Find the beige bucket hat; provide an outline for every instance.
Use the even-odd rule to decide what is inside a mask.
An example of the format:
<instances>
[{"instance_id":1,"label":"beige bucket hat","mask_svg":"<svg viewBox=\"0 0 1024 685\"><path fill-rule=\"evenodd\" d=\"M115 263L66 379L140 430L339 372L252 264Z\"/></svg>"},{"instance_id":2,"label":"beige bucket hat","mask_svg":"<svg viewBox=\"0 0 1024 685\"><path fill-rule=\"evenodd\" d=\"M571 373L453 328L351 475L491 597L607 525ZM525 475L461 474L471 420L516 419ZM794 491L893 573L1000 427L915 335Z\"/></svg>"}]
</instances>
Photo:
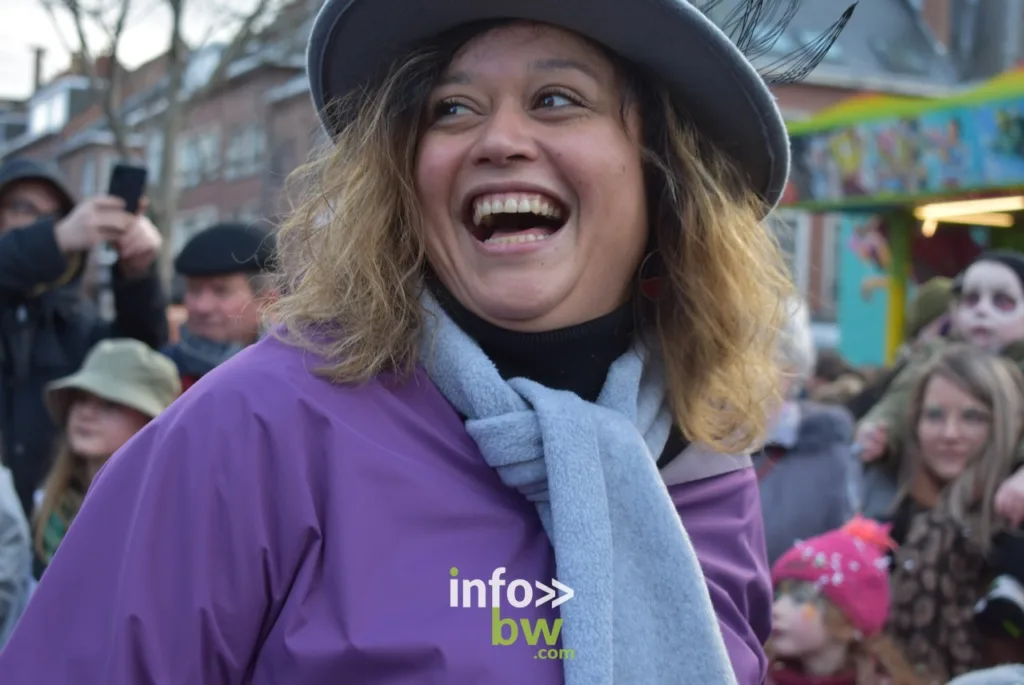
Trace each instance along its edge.
<instances>
[{"instance_id":1,"label":"beige bucket hat","mask_svg":"<svg viewBox=\"0 0 1024 685\"><path fill-rule=\"evenodd\" d=\"M176 368L171 360L138 340L130 339L109 339L100 342L91 349L80 370L73 374L49 383L45 389L45 401L52 416L59 426L65 423L74 391L84 391L108 401L134 409L153 419L169 406L181 394L181 381Z\"/></svg>"}]
</instances>

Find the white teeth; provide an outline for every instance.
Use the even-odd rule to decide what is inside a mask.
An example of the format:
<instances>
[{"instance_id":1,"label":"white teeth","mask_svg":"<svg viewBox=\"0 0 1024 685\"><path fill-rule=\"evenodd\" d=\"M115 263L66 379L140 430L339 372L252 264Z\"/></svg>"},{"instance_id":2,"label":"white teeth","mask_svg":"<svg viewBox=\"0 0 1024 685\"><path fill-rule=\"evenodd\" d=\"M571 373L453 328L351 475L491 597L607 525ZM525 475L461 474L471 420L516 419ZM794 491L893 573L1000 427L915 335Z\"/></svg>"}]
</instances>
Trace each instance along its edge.
<instances>
[{"instance_id":1,"label":"white teeth","mask_svg":"<svg viewBox=\"0 0 1024 685\"><path fill-rule=\"evenodd\" d=\"M561 218L562 214L560 206L552 200L538 194L527 194L518 193L487 196L478 198L474 201L473 212L473 221L476 226L487 225L495 214L529 213L547 217Z\"/></svg>"},{"instance_id":2,"label":"white teeth","mask_svg":"<svg viewBox=\"0 0 1024 685\"><path fill-rule=\"evenodd\" d=\"M485 244L497 245L498 244L513 244L540 241L548 239L551 235L543 235L532 233L527 234L518 234L498 236L492 237L485 241Z\"/></svg>"}]
</instances>

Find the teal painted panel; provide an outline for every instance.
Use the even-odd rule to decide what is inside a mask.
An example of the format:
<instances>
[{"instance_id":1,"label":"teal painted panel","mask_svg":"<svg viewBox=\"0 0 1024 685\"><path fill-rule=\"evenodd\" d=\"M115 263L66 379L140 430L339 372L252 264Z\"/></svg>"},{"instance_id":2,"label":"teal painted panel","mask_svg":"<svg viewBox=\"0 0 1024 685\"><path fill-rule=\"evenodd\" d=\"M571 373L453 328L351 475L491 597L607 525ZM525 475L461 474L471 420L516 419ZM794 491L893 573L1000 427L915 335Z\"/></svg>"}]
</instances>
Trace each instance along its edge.
<instances>
[{"instance_id":1,"label":"teal painted panel","mask_svg":"<svg viewBox=\"0 0 1024 685\"><path fill-rule=\"evenodd\" d=\"M866 292L866 286L873 280L886 275L880 264L880 248L877 234L871 229L872 215L856 214L840 214L839 219L840 254L838 271L837 316L840 338L839 351L847 361L856 366L882 366L885 362L885 345L888 292L884 287Z\"/></svg>"}]
</instances>

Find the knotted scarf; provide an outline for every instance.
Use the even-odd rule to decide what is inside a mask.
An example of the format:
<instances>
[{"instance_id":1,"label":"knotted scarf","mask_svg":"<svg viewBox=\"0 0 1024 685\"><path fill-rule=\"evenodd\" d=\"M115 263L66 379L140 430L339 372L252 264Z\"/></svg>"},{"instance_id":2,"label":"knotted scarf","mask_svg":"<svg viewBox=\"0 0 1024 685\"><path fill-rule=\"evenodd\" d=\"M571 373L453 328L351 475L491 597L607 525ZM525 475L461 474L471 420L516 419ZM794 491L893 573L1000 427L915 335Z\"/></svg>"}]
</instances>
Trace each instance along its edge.
<instances>
[{"instance_id":1,"label":"knotted scarf","mask_svg":"<svg viewBox=\"0 0 1024 685\"><path fill-rule=\"evenodd\" d=\"M575 658L563 661L566 685L675 685L682 683L728 685L736 682L696 554L656 466L672 425L659 359L640 343L613 363L597 402L592 404L569 392L551 389L524 378L504 380L486 354L448 316L430 294L423 295L427 323L420 347L421 362L440 391L466 419L465 427L488 464L496 469L504 483L521 491L535 505L554 550L558 580L574 589L575 596L561 606L563 647L574 650Z\"/></svg>"}]
</instances>

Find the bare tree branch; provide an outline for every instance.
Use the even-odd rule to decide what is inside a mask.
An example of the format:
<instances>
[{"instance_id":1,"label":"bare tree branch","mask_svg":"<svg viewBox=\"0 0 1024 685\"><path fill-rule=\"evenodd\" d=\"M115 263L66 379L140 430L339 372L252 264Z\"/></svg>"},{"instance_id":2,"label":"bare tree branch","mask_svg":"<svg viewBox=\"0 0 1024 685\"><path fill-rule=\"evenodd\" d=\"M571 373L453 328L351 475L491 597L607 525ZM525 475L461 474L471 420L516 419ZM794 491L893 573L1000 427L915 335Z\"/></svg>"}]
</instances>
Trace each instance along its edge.
<instances>
[{"instance_id":1,"label":"bare tree branch","mask_svg":"<svg viewBox=\"0 0 1024 685\"><path fill-rule=\"evenodd\" d=\"M119 115L120 104L119 100L121 71L118 59L118 48L126 26L131 0L117 0L117 14L112 26L108 25L102 8L84 8L78 0L58 0L71 17L80 47L78 51L90 82L90 88L94 96L98 99L108 126L114 137L114 143L119 155L126 159L130 154L125 127ZM90 48L86 32L86 18L91 17L109 37L109 72L104 80L97 72L95 58ZM59 33L59 26L52 0L42 0L41 4L47 12ZM77 51L68 49L73 54Z\"/></svg>"},{"instance_id":2,"label":"bare tree branch","mask_svg":"<svg viewBox=\"0 0 1024 685\"><path fill-rule=\"evenodd\" d=\"M63 49L69 54L73 55L75 51L71 44L65 36L60 24L55 10L53 6L53 0L41 0L40 4L46 13L53 26L55 34Z\"/></svg>"},{"instance_id":3,"label":"bare tree branch","mask_svg":"<svg viewBox=\"0 0 1024 685\"><path fill-rule=\"evenodd\" d=\"M197 102L206 98L226 80L230 66L243 55L246 47L255 34L254 28L265 15L271 6L271 0L258 0L257 4L252 11L245 15L240 25L234 34L229 44L221 51L218 63L206 83L189 97L189 103Z\"/></svg>"}]
</instances>

